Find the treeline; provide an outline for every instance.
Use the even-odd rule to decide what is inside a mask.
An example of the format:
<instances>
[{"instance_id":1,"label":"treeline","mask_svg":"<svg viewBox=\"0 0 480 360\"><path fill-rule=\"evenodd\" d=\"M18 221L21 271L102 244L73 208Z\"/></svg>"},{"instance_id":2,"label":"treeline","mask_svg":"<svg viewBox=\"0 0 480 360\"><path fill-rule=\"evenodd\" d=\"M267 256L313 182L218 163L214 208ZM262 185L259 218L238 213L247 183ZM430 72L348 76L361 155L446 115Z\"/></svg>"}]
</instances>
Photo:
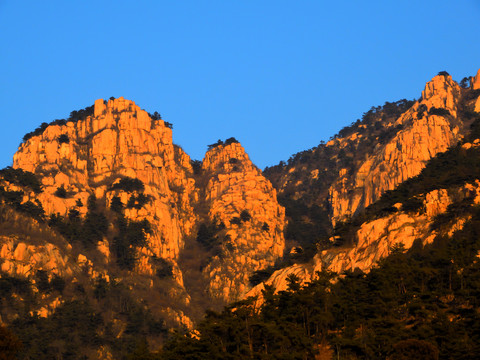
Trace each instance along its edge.
<instances>
[{"instance_id":1,"label":"treeline","mask_svg":"<svg viewBox=\"0 0 480 360\"><path fill-rule=\"evenodd\" d=\"M211 150L219 146L225 145L226 146L235 143L239 143L239 141L233 137L230 137L224 141L220 139L216 142L207 146L208 150Z\"/></svg>"},{"instance_id":2,"label":"treeline","mask_svg":"<svg viewBox=\"0 0 480 360\"><path fill-rule=\"evenodd\" d=\"M49 281L43 280L37 275L34 291L31 282L1 274L0 281L0 304L3 311L8 305L22 297L23 309L17 306L16 319L9 324L8 329L0 327L0 357L10 354L6 359L34 359L38 360L63 359L85 359L98 358L102 348L116 359L142 359L132 355L143 349L148 352L147 338L164 339L167 330L164 322L157 319L136 300L130 289L120 283L113 281L109 283L99 280L92 291L80 283L73 287L69 283L69 300L58 306L53 314L45 318L30 314L29 310L38 307L41 298L53 291L63 292L63 283L57 279ZM124 329L119 334L116 325L120 320ZM116 314L115 320L110 317L112 313Z\"/></svg>"},{"instance_id":3,"label":"treeline","mask_svg":"<svg viewBox=\"0 0 480 360\"><path fill-rule=\"evenodd\" d=\"M28 141L32 137L40 135L45 131L48 126L53 125L57 125L64 126L68 122L75 122L86 119L89 116L94 116L94 104L83 109L77 110L72 111L67 119L57 119L49 123L44 122L38 127L35 130L24 135L23 142Z\"/></svg>"}]
</instances>

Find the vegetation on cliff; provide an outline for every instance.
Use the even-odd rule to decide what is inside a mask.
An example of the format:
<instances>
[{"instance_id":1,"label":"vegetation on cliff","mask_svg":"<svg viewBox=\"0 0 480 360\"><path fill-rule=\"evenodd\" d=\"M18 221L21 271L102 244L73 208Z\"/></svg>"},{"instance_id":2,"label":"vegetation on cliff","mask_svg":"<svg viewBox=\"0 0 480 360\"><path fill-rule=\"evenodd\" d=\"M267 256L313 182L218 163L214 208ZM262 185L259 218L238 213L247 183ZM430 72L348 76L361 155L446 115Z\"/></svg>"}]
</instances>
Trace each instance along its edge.
<instances>
[{"instance_id":1,"label":"vegetation on cliff","mask_svg":"<svg viewBox=\"0 0 480 360\"><path fill-rule=\"evenodd\" d=\"M296 276L289 277L289 289L276 294L269 287L263 292L264 302L259 308L254 298L250 298L230 305L221 313L210 312L199 326L195 335L176 336L165 346L160 358L169 359L235 359L254 358L277 359L304 359L322 355L326 358L373 359L385 358L400 359L400 354L408 352L415 358L448 359L454 358L475 359L480 349L480 319L479 315L480 267L477 256L480 250L480 208L471 206L468 210L472 217L462 230L455 233L452 237L438 236L434 243L423 248L417 243L407 252L401 247L393 248L391 254L367 274L360 272L348 272L340 275L327 272L318 273L315 280L301 286Z\"/></svg>"},{"instance_id":2,"label":"vegetation on cliff","mask_svg":"<svg viewBox=\"0 0 480 360\"><path fill-rule=\"evenodd\" d=\"M337 178L340 170L345 168L349 173L354 173L362 160L370 153L377 144L388 142L402 126L392 126L396 119L413 105L414 101L403 99L395 102L386 102L383 106L373 107L359 119L341 130L331 140L328 144L321 142L317 147L303 151L291 156L286 163L282 161L276 166L268 167L264 170L264 174L279 191L278 199L281 205L285 206L288 223L286 231L286 238L295 242L304 249L304 261L308 261L317 251L317 243L321 247L328 245L327 239L333 231L330 219L330 206L327 201L329 188Z\"/></svg>"},{"instance_id":3,"label":"vegetation on cliff","mask_svg":"<svg viewBox=\"0 0 480 360\"><path fill-rule=\"evenodd\" d=\"M450 189L457 188L466 183L480 179L480 147L471 144L480 138L480 115L471 125L470 132L454 147L430 160L420 174L405 181L394 190L386 191L379 200L348 221L337 224L334 233L337 239L335 245L353 245L355 241L353 237L360 225L368 221L379 218L393 212L397 212L400 208L393 206L400 203L402 211L413 212L422 211L424 197L427 193L437 189ZM450 212L454 209L452 205Z\"/></svg>"}]
</instances>

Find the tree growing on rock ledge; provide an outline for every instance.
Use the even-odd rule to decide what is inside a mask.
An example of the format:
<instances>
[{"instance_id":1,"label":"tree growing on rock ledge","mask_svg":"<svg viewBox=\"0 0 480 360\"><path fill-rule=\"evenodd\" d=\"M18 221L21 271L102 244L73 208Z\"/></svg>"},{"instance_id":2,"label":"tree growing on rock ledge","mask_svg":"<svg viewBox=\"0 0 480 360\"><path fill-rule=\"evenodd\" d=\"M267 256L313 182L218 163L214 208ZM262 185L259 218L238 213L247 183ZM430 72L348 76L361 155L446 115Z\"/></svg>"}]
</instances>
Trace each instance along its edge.
<instances>
[{"instance_id":1,"label":"tree growing on rock ledge","mask_svg":"<svg viewBox=\"0 0 480 360\"><path fill-rule=\"evenodd\" d=\"M214 148L223 145L229 145L233 143L239 143L239 142L236 138L232 137L231 137L226 140L225 141L225 142L220 139L215 143L208 145L208 150L212 150Z\"/></svg>"}]
</instances>

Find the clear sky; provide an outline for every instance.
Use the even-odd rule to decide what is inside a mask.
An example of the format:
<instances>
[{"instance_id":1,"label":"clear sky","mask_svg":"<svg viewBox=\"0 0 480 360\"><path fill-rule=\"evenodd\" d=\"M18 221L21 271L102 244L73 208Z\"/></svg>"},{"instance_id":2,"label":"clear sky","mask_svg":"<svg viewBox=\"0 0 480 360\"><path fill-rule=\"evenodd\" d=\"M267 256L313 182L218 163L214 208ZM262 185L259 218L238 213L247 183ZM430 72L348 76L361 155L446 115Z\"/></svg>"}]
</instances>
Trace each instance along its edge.
<instances>
[{"instance_id":1,"label":"clear sky","mask_svg":"<svg viewBox=\"0 0 480 360\"><path fill-rule=\"evenodd\" d=\"M480 67L480 0L371 1L275 0L258 0L82 1L38 1L0 0L0 147L0 167L11 165L13 156L24 134L31 131L41 123L67 117L71 111L91 105L95 99L123 96L150 112L159 111L166 121L173 123L174 142L182 146L193 159L202 159L208 144L233 136L243 144L253 161L261 168L286 160L295 153L315 146L358 118L371 107L390 101L418 98L425 83L442 70L446 70L458 81L477 72Z\"/></svg>"}]
</instances>

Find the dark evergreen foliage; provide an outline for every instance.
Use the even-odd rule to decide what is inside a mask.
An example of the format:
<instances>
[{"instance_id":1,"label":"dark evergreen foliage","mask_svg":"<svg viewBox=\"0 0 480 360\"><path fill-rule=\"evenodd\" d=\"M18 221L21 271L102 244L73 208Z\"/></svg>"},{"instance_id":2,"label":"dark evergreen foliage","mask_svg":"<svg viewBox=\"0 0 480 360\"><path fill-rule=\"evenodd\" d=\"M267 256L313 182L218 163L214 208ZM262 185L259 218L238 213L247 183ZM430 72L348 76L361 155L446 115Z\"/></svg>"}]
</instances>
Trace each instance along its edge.
<instances>
[{"instance_id":1,"label":"dark evergreen foliage","mask_svg":"<svg viewBox=\"0 0 480 360\"><path fill-rule=\"evenodd\" d=\"M198 160L191 160L191 164L193 171L194 175L200 175L202 170L202 162Z\"/></svg>"},{"instance_id":2,"label":"dark evergreen foliage","mask_svg":"<svg viewBox=\"0 0 480 360\"><path fill-rule=\"evenodd\" d=\"M0 360L12 360L17 359L17 355L22 347L22 343L20 341L9 329L2 325L0 325Z\"/></svg>"},{"instance_id":3,"label":"dark evergreen foliage","mask_svg":"<svg viewBox=\"0 0 480 360\"><path fill-rule=\"evenodd\" d=\"M118 213L122 213L123 209L124 209L124 205L121 200L118 196L114 196L111 201L110 208L111 211Z\"/></svg>"},{"instance_id":4,"label":"dark evergreen foliage","mask_svg":"<svg viewBox=\"0 0 480 360\"><path fill-rule=\"evenodd\" d=\"M19 212L27 214L31 216L38 221L43 222L45 218L45 212L41 203L36 198L35 202L29 201L22 203L24 192L20 190L16 191L4 190L6 189L0 185L0 205L1 203L5 204Z\"/></svg>"},{"instance_id":5,"label":"dark evergreen foliage","mask_svg":"<svg viewBox=\"0 0 480 360\"><path fill-rule=\"evenodd\" d=\"M144 190L144 185L142 181L138 179L129 177L123 177L120 181L112 185L110 189L113 190L122 190L126 192L135 192L133 191L143 192Z\"/></svg>"},{"instance_id":6,"label":"dark evergreen foliage","mask_svg":"<svg viewBox=\"0 0 480 360\"><path fill-rule=\"evenodd\" d=\"M116 255L117 263L122 269L132 270L134 266L136 258L136 247L140 247L146 245L146 234L151 233L152 231L150 223L146 220L138 221L129 220L124 217L123 214L118 214L116 222L116 226L118 230L118 234L114 239L112 246L113 253Z\"/></svg>"},{"instance_id":7,"label":"dark evergreen foliage","mask_svg":"<svg viewBox=\"0 0 480 360\"><path fill-rule=\"evenodd\" d=\"M148 113L148 114L152 120L161 120L162 118L160 114L160 112L159 114L156 110L153 114Z\"/></svg>"},{"instance_id":8,"label":"dark evergreen foliage","mask_svg":"<svg viewBox=\"0 0 480 360\"><path fill-rule=\"evenodd\" d=\"M451 116L451 115L450 111L444 108L440 108L432 107L428 112L429 115L447 116Z\"/></svg>"},{"instance_id":9,"label":"dark evergreen foliage","mask_svg":"<svg viewBox=\"0 0 480 360\"><path fill-rule=\"evenodd\" d=\"M149 197L148 197L142 193L141 193L137 195L131 195L127 203L126 208L131 208L140 209L149 201Z\"/></svg>"},{"instance_id":10,"label":"dark evergreen foliage","mask_svg":"<svg viewBox=\"0 0 480 360\"><path fill-rule=\"evenodd\" d=\"M239 141L233 137L231 137L223 141L219 139L216 143L215 143L208 145L208 150L210 150L216 147L224 145L226 146L231 144L234 143L239 143Z\"/></svg>"},{"instance_id":11,"label":"dark evergreen foliage","mask_svg":"<svg viewBox=\"0 0 480 360\"><path fill-rule=\"evenodd\" d=\"M87 355L94 350L99 343L99 338L98 331L102 321L100 316L94 312L90 306L84 302L80 301L72 301L66 303L58 308L52 316L45 318L40 318L33 316L27 316L19 318L13 322L12 327L24 345L21 350L19 359L30 359L47 360L59 358L68 359L74 359L87 358Z\"/></svg>"},{"instance_id":12,"label":"dark evergreen foliage","mask_svg":"<svg viewBox=\"0 0 480 360\"><path fill-rule=\"evenodd\" d=\"M15 169L9 166L0 170L0 176L6 181L13 184L24 187L27 187L34 191L37 194L42 192L41 184L36 175L32 173L19 168Z\"/></svg>"},{"instance_id":13,"label":"dark evergreen foliage","mask_svg":"<svg viewBox=\"0 0 480 360\"><path fill-rule=\"evenodd\" d=\"M249 281L251 286L255 286L266 280L272 275L274 271L274 267L268 267L270 268L255 271L249 278Z\"/></svg>"},{"instance_id":14,"label":"dark evergreen foliage","mask_svg":"<svg viewBox=\"0 0 480 360\"><path fill-rule=\"evenodd\" d=\"M392 248L392 253L367 275L361 272L347 272L341 277L329 272L317 273L317 278L302 286L294 275L289 278L289 290L274 294L273 289L267 286L263 293L264 301L260 311L256 311L254 298L233 304L220 313L209 312L204 321L198 326L199 338L188 337L175 337L164 347L163 358L221 359L266 358L296 359L313 358L316 351L316 345L326 340L339 358L376 359L384 358L395 359L415 358L430 359L475 359L480 349L480 318L476 309L480 306L479 298L480 270L476 256L480 248L480 208L471 207L472 219L465 227L450 238L438 236L434 243L424 248L416 244L407 253L402 247Z\"/></svg>"},{"instance_id":15,"label":"dark evergreen foliage","mask_svg":"<svg viewBox=\"0 0 480 360\"><path fill-rule=\"evenodd\" d=\"M67 192L63 185L59 187L58 187L54 194L56 196L60 198L67 198Z\"/></svg>"},{"instance_id":16,"label":"dark evergreen foliage","mask_svg":"<svg viewBox=\"0 0 480 360\"><path fill-rule=\"evenodd\" d=\"M162 258L155 258L154 260L156 268L156 274L159 278L163 279L164 278L169 278L173 276L173 268L172 264L168 261Z\"/></svg>"},{"instance_id":17,"label":"dark evergreen foliage","mask_svg":"<svg viewBox=\"0 0 480 360\"><path fill-rule=\"evenodd\" d=\"M67 136L69 135L63 134L59 136L58 140L59 144L67 143L67 145L70 141L69 137Z\"/></svg>"},{"instance_id":18,"label":"dark evergreen foliage","mask_svg":"<svg viewBox=\"0 0 480 360\"><path fill-rule=\"evenodd\" d=\"M34 136L38 136L42 134L48 126L53 125L65 126L67 122L75 122L86 119L87 116L94 116L94 105L93 105L77 111L72 111L68 119L57 119L49 123L44 122L38 127L35 130L24 135L23 142L27 141Z\"/></svg>"},{"instance_id":19,"label":"dark evergreen foliage","mask_svg":"<svg viewBox=\"0 0 480 360\"><path fill-rule=\"evenodd\" d=\"M241 225L242 223L242 221L240 217L233 217L230 221L231 224L237 225Z\"/></svg>"},{"instance_id":20,"label":"dark evergreen foliage","mask_svg":"<svg viewBox=\"0 0 480 360\"><path fill-rule=\"evenodd\" d=\"M96 245L98 241L102 241L108 230L108 221L104 213L97 208L95 195L91 195L88 200L87 207L88 211L84 219L81 218L77 209L70 209L67 217L65 218L59 214L52 214L49 219L48 223L51 227L56 228L69 242L79 242L89 249Z\"/></svg>"},{"instance_id":21,"label":"dark evergreen foliage","mask_svg":"<svg viewBox=\"0 0 480 360\"><path fill-rule=\"evenodd\" d=\"M251 220L252 218L248 210L243 210L240 214L240 218L242 222L246 222Z\"/></svg>"},{"instance_id":22,"label":"dark evergreen foliage","mask_svg":"<svg viewBox=\"0 0 480 360\"><path fill-rule=\"evenodd\" d=\"M459 85L464 89L468 89L470 86L470 79L469 77L465 77L460 81Z\"/></svg>"},{"instance_id":23,"label":"dark evergreen foliage","mask_svg":"<svg viewBox=\"0 0 480 360\"><path fill-rule=\"evenodd\" d=\"M270 227L269 227L268 223L264 222L262 226L262 230L267 232L270 231Z\"/></svg>"},{"instance_id":24,"label":"dark evergreen foliage","mask_svg":"<svg viewBox=\"0 0 480 360\"><path fill-rule=\"evenodd\" d=\"M224 224L218 225L214 223L202 223L199 227L197 234L196 241L200 243L204 248L208 250L212 250L220 244L220 240L218 236L218 232L224 228Z\"/></svg>"}]
</instances>

